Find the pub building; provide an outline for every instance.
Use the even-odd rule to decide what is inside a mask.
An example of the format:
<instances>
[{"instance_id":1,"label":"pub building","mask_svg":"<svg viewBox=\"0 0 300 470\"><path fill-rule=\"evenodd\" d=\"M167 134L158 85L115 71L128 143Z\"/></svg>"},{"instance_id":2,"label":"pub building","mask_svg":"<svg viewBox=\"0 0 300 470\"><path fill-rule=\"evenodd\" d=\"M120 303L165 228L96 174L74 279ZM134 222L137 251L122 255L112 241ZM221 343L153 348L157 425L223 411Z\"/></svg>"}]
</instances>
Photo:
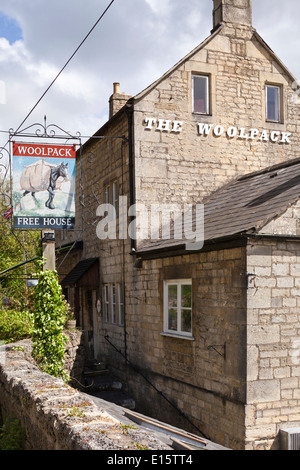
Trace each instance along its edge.
<instances>
[{"instance_id":1,"label":"pub building","mask_svg":"<svg viewBox=\"0 0 300 470\"><path fill-rule=\"evenodd\" d=\"M213 22L210 36L142 92L132 97L120 91L120 85L116 82L109 103L109 120L82 146L81 173L77 175L76 230L64 230L56 235L57 267L64 291L76 314L77 326L82 329L87 359L104 362L109 370L125 384L139 412L194 433L196 426L202 436L233 450L276 450L282 448L282 433L300 432L300 285L299 172L300 120L296 79L252 26L252 0L213 0Z\"/></svg>"}]
</instances>

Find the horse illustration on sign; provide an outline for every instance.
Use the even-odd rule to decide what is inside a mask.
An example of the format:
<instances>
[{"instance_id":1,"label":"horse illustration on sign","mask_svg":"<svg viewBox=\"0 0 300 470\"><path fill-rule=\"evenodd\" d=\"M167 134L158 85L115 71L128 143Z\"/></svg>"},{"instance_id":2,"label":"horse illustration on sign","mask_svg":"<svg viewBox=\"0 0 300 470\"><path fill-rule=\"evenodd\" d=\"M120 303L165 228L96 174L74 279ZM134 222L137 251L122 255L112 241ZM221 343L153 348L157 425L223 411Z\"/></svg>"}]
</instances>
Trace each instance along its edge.
<instances>
[{"instance_id":1,"label":"horse illustration on sign","mask_svg":"<svg viewBox=\"0 0 300 470\"><path fill-rule=\"evenodd\" d=\"M68 164L63 162L58 165L50 164L43 159L25 167L20 178L20 183L21 191L24 191L23 197L30 193L35 199L35 192L48 191L49 197L45 203L45 206L53 210L55 207L53 201L55 195L54 191L60 188L62 183L69 181L68 174Z\"/></svg>"}]
</instances>

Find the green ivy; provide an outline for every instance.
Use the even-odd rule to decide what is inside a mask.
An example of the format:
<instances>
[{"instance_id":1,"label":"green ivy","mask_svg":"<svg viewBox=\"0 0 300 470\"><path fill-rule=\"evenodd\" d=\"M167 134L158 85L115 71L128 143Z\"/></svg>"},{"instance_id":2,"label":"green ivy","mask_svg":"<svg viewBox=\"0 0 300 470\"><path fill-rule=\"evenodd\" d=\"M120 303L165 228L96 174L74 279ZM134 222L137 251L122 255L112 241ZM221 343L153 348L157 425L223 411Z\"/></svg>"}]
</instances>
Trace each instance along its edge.
<instances>
[{"instance_id":1,"label":"green ivy","mask_svg":"<svg viewBox=\"0 0 300 470\"><path fill-rule=\"evenodd\" d=\"M56 271L45 270L40 272L38 276L39 281L32 294L33 323L32 342L33 347L32 351L32 355L42 370L53 376L62 378L68 381L68 377L64 369L64 362L65 346L67 338L63 333L65 323L69 307L62 294L62 290L59 284Z\"/></svg>"}]
</instances>

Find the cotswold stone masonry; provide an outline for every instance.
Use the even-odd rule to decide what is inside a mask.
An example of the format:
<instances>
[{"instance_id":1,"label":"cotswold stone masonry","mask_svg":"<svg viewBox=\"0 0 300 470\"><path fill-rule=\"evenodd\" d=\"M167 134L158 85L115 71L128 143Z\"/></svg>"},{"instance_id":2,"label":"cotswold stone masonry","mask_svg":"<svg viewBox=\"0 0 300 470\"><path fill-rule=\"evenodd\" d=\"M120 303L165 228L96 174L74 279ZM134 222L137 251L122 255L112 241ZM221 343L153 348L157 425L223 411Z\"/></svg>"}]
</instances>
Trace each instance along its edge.
<instances>
[{"instance_id":1,"label":"cotswold stone masonry","mask_svg":"<svg viewBox=\"0 0 300 470\"><path fill-rule=\"evenodd\" d=\"M84 326L86 335L94 345L98 357L104 357L109 367L125 381L139 408L144 412L193 431L193 427L129 366L117 351L126 352L128 359L204 433L214 441L233 449L278 449L280 428L300 425L298 339L300 335L299 298L299 207L297 203L268 224L260 236L210 246L199 252L175 254L172 250L139 259L136 254L146 241L138 237L133 249L132 240L98 240L95 230L97 206L105 201L105 186L114 181L119 183L119 194L126 195L130 204L201 203L205 197L237 177L299 158L300 115L294 88L295 79L252 27L249 0L215 0L214 5L214 29L211 36L144 91L123 103L125 107L116 109L110 119L83 148L82 181L77 180L77 207L83 207L82 249L59 259L61 280L80 260L99 257L98 287L72 286L68 291L78 304L78 315ZM188 340L163 334L163 281L169 279L191 279L193 284L193 299L192 338ZM125 283L126 326L106 321L104 313L104 285ZM210 78L211 113L205 116L192 113L192 74L207 74ZM265 83L277 83L282 89L282 121L275 123L266 121ZM93 321L88 305L89 292L93 288L101 301L102 308ZM78 232L65 234L61 244L71 244L77 239L81 226L77 217ZM84 195L84 206L79 197L81 189ZM104 339L108 336L115 349Z\"/></svg>"}]
</instances>

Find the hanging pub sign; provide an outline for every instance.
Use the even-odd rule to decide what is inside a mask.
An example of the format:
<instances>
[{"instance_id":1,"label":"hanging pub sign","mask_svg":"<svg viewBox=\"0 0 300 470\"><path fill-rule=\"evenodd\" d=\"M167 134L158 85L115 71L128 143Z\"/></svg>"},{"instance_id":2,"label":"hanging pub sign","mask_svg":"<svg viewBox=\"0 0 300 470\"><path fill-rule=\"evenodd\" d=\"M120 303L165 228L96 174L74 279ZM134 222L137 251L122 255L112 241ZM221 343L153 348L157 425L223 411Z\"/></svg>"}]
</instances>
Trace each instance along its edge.
<instances>
[{"instance_id":1,"label":"hanging pub sign","mask_svg":"<svg viewBox=\"0 0 300 470\"><path fill-rule=\"evenodd\" d=\"M75 225L75 180L76 158L76 145L64 145L32 144L13 142L12 148L13 164L13 206L14 228L31 229L73 229Z\"/></svg>"}]
</instances>

